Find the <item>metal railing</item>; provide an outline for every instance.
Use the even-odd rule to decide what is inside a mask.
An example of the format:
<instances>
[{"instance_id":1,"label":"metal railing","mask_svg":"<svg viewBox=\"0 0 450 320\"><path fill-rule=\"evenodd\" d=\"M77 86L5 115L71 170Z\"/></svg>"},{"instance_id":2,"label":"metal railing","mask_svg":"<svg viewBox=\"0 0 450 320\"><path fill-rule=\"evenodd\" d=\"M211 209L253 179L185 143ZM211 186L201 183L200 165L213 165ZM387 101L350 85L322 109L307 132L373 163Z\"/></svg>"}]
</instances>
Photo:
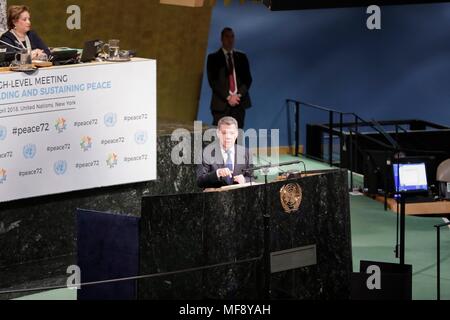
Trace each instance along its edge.
<instances>
[{"instance_id":1,"label":"metal railing","mask_svg":"<svg viewBox=\"0 0 450 320\"><path fill-rule=\"evenodd\" d=\"M180 270L164 272L135 276L95 281L89 282L50 286L8 290L0 290L0 297L6 295L17 294L34 293L53 290L77 288L79 289L90 286L114 283L127 282L125 281L142 280L161 278L201 271L206 271L218 268L225 267L236 266L249 263L262 263L265 255L259 255L261 256L237 261L233 261L198 267L196 267ZM258 292L261 298L268 299L268 292ZM256 281L255 287L262 287L258 282L262 281L258 275ZM265 274L262 278L266 278Z\"/></svg>"},{"instance_id":2,"label":"metal railing","mask_svg":"<svg viewBox=\"0 0 450 320\"><path fill-rule=\"evenodd\" d=\"M328 148L328 152L329 156L328 163L331 167L334 165L333 150L333 136L340 136L340 151L344 150L344 127L348 128L349 136L349 148L348 165L344 166L341 159L339 164L341 168L346 168L350 170L350 190L353 190L354 183L353 180L353 173L358 164L355 155L358 148L358 138L362 136L363 137L369 139L373 142L386 149L396 150L396 142L394 146L385 144L382 142L362 134L359 131L361 127L369 127L386 137L388 135L371 122L365 120L356 114L349 112L344 112L330 108L291 99L286 99L288 109L293 103L295 107L295 155L300 156L299 148L300 144L300 114L301 106L303 106L329 113L328 114L329 121L327 128L329 141ZM352 122L345 122L347 116L352 117ZM337 114L339 117L339 121L335 123L334 119ZM339 128L339 130L334 130L335 126ZM324 159L316 159L314 160L324 161ZM388 136L388 141L393 139ZM309 157L307 154L303 156Z\"/></svg>"},{"instance_id":3,"label":"metal railing","mask_svg":"<svg viewBox=\"0 0 450 320\"><path fill-rule=\"evenodd\" d=\"M336 110L308 103L298 101L290 99L287 99L286 102L289 108L291 103L295 103L295 114L296 112L295 121L295 155L298 156L300 155L299 147L300 145L300 111L301 105L326 112L329 114L329 140L330 138L329 149L330 157L329 162L330 166L333 166L332 145L333 134L334 120L334 114L340 114L340 120L339 124L340 124L341 133L343 133L343 122L344 118L343 118L346 113Z\"/></svg>"},{"instance_id":4,"label":"metal railing","mask_svg":"<svg viewBox=\"0 0 450 320\"><path fill-rule=\"evenodd\" d=\"M409 132L400 125L408 125L412 126L418 120L398 121L383 121L379 123L375 121L368 121L362 118L355 113L351 112L344 112L331 108L291 99L286 99L287 107L295 106L295 155L300 156L300 131L301 133L300 115L302 106L328 113L329 120L327 125L322 126L324 132L327 132L329 141L328 146L328 153L329 157L328 161L305 154L301 154L308 158L328 163L331 167L334 165L333 148L333 137L338 136L340 139L340 149L341 155L339 165L342 168L347 168L350 172L350 190L353 190L354 185L353 178L353 174L358 167L358 158L357 153L359 149L358 139L366 139L379 146L388 154L393 155L400 152L409 152L429 154L443 154L443 151L423 150L404 148L399 145L397 141L399 132ZM360 132L363 127L368 127L384 137L389 144L383 142ZM344 128L347 129L349 137L347 164L342 163L342 153L344 149ZM422 126L438 129L450 129L447 127L424 121L420 121ZM395 129L395 139L381 127L384 125L392 125ZM385 190L385 210L387 210L387 190ZM335 122L335 115L339 115L339 121ZM351 118L351 122L344 122L349 117Z\"/></svg>"}]
</instances>

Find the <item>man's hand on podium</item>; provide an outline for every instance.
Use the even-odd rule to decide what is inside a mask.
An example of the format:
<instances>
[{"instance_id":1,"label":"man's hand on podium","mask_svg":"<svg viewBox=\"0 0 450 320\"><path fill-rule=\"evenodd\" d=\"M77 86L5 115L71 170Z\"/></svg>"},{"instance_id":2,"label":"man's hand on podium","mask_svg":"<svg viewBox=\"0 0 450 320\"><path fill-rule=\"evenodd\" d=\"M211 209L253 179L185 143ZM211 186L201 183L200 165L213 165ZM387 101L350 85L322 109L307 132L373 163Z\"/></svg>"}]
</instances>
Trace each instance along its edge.
<instances>
[{"instance_id":1,"label":"man's hand on podium","mask_svg":"<svg viewBox=\"0 0 450 320\"><path fill-rule=\"evenodd\" d=\"M235 182L239 184L245 184L246 182L245 177L242 175L238 175L240 176L235 176L234 179Z\"/></svg>"},{"instance_id":2,"label":"man's hand on podium","mask_svg":"<svg viewBox=\"0 0 450 320\"><path fill-rule=\"evenodd\" d=\"M232 178L235 183L241 184L245 184L246 182L245 177L242 175L237 176L233 177L232 174L233 172L228 168L220 168L222 169L218 169L216 173L217 173L217 177L220 179L221 178L228 178L226 177Z\"/></svg>"},{"instance_id":3,"label":"man's hand on podium","mask_svg":"<svg viewBox=\"0 0 450 320\"><path fill-rule=\"evenodd\" d=\"M232 171L228 168L217 169L217 174L218 178L224 178L228 177L232 178Z\"/></svg>"}]
</instances>

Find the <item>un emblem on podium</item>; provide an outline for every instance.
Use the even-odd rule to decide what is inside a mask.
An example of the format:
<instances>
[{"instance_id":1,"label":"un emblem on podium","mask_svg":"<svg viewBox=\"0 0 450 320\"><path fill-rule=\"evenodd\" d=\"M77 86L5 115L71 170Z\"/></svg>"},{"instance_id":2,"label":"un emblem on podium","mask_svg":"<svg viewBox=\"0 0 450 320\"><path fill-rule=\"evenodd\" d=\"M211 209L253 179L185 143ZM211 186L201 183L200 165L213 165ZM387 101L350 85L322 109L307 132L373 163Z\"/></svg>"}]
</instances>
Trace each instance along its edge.
<instances>
[{"instance_id":1,"label":"un emblem on podium","mask_svg":"<svg viewBox=\"0 0 450 320\"><path fill-rule=\"evenodd\" d=\"M282 206L285 212L289 214L295 213L299 210L302 200L302 189L298 183L291 183L283 186L280 191L280 198Z\"/></svg>"}]
</instances>

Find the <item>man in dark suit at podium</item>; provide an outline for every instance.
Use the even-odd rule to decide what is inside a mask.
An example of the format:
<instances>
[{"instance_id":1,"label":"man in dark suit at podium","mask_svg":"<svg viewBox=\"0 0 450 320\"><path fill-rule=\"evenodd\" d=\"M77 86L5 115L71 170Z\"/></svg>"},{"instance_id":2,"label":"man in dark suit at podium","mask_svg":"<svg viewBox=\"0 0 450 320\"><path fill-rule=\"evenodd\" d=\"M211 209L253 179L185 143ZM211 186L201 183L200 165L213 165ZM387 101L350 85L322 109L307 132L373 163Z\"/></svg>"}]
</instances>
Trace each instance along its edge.
<instances>
[{"instance_id":1,"label":"man in dark suit at podium","mask_svg":"<svg viewBox=\"0 0 450 320\"><path fill-rule=\"evenodd\" d=\"M203 159L202 164L197 166L197 183L200 188L218 188L229 185L238 184L244 184L250 181L251 173L242 170L253 167L252 157L248 149L236 143L238 135L238 124L235 118L229 117L224 117L218 121L217 135L219 141L212 144L206 148L203 154Z\"/></svg>"},{"instance_id":2,"label":"man in dark suit at podium","mask_svg":"<svg viewBox=\"0 0 450 320\"><path fill-rule=\"evenodd\" d=\"M217 125L219 120L226 116L231 116L237 120L239 128L243 129L244 127L246 109L251 108L251 101L249 92L252 82L248 58L244 53L234 49L234 31L230 28L225 28L221 33L222 48L216 52L209 55L207 61L207 71L209 84L212 90L211 109L214 120L212 125Z\"/></svg>"}]
</instances>

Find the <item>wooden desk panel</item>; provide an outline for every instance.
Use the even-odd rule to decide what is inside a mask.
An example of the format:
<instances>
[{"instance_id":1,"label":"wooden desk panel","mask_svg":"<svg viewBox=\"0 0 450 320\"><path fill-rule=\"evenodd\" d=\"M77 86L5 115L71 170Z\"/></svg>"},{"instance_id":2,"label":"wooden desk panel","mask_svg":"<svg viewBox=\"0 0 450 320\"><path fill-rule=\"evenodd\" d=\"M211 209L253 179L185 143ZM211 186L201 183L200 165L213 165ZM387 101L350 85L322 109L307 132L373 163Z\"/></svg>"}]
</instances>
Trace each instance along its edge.
<instances>
[{"instance_id":1,"label":"wooden desk panel","mask_svg":"<svg viewBox=\"0 0 450 320\"><path fill-rule=\"evenodd\" d=\"M434 201L436 202L412 203L407 203L405 210L406 215L450 215L450 201ZM397 211L397 203L394 199L390 198L388 200L388 209L396 213ZM384 203L384 197L378 195L376 198L377 201Z\"/></svg>"}]
</instances>

